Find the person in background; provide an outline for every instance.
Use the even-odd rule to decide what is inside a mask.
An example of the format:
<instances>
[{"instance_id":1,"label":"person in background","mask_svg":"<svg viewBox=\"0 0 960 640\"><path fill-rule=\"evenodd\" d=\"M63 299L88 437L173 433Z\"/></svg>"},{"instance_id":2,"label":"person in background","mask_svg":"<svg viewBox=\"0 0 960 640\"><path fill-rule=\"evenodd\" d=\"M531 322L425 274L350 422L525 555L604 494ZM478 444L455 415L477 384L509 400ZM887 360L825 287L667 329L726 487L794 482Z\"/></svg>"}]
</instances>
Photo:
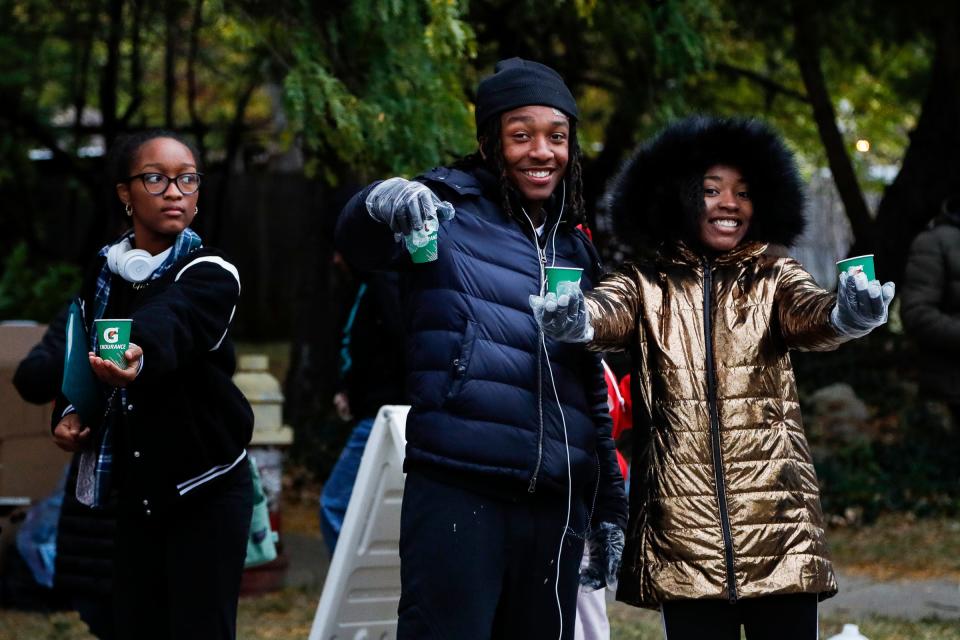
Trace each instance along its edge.
<instances>
[{"instance_id":1,"label":"person in background","mask_svg":"<svg viewBox=\"0 0 960 640\"><path fill-rule=\"evenodd\" d=\"M838 295L822 290L796 261L769 251L771 244L789 246L804 228L804 190L792 155L775 131L755 120L695 117L670 125L628 161L608 191L610 209L623 234L638 247L636 261L607 276L585 296L575 285L560 286L559 294L531 298L534 315L551 337L595 350L629 350L635 384L630 521L617 595L625 603L661 610L665 636L670 640L739 640L743 626L748 640L814 640L818 637L817 602L838 591L827 549L817 480L803 426L789 350L830 350L885 323L895 286L867 280L863 273L841 274Z\"/></svg>"},{"instance_id":2,"label":"person in background","mask_svg":"<svg viewBox=\"0 0 960 640\"><path fill-rule=\"evenodd\" d=\"M570 92L557 72L539 63L515 58L497 63L495 73L479 83L475 112L479 150L451 166L432 169L411 181L396 177L367 186L345 206L337 225L336 241L345 259L356 269L404 272L403 310L407 391L411 406L406 423L405 483L400 533L401 587L398 639L572 638L584 538L591 547L591 564L581 577L595 589L616 579L626 513L623 483L616 463L600 357L545 338L525 309L527 295L544 291L544 266L582 267L585 289L600 278L597 251L577 226L583 219L580 153L576 138L577 107ZM415 264L408 249L425 230L437 232L436 260Z\"/></svg>"},{"instance_id":3,"label":"person in background","mask_svg":"<svg viewBox=\"0 0 960 640\"><path fill-rule=\"evenodd\" d=\"M372 272L364 275L345 320L342 333L338 389L334 397L334 403L339 417L345 421L356 421L345 447L324 485L320 498L320 516L321 530L330 555L334 552L355 482L362 455L380 406L404 403L403 374L403 334L401 325L399 280L398 273Z\"/></svg>"},{"instance_id":4,"label":"person in background","mask_svg":"<svg viewBox=\"0 0 960 640\"><path fill-rule=\"evenodd\" d=\"M86 425L62 394L55 404L52 420L55 443L63 449L80 453L75 498L94 509L117 499L113 594L117 637L122 639L231 640L235 637L237 604L252 512L252 479L245 448L253 432L252 408L231 380L236 361L229 333L241 290L238 270L219 252L206 246L189 227L196 215L201 176L194 151L179 135L168 131L146 130L117 141L108 161L116 191L133 228L99 251L84 278L80 298L87 335L94 336L94 318L132 318L126 369L95 355L92 340L89 364L100 383L106 407L102 420Z\"/></svg>"},{"instance_id":5,"label":"person in background","mask_svg":"<svg viewBox=\"0 0 960 640\"><path fill-rule=\"evenodd\" d=\"M946 403L952 415L954 428L960 430L960 194L956 194L944 200L941 213L928 229L921 232L912 242L905 271L900 312L904 326L920 348L920 392L928 398Z\"/></svg>"}]
</instances>

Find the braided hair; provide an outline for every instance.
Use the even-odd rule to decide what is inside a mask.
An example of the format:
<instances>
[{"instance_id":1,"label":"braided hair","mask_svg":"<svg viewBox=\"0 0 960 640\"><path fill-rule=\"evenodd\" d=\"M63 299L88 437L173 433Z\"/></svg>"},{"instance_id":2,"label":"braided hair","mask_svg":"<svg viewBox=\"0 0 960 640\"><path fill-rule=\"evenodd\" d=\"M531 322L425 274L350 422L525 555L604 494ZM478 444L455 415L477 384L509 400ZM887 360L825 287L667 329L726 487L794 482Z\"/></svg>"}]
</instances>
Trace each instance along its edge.
<instances>
[{"instance_id":1,"label":"braided hair","mask_svg":"<svg viewBox=\"0 0 960 640\"><path fill-rule=\"evenodd\" d=\"M465 169L484 167L498 178L500 206L508 216L522 220L519 210L523 202L522 196L514 184L508 179L503 155L501 137L502 129L500 117L490 117L478 133L480 148L475 152L466 156L454 164L455 168ZM582 154L576 131L576 121L571 118L568 141L568 161L563 180L565 184L565 202L564 211L568 214L566 219L570 226L575 226L585 221L583 194L582 169Z\"/></svg>"}]
</instances>

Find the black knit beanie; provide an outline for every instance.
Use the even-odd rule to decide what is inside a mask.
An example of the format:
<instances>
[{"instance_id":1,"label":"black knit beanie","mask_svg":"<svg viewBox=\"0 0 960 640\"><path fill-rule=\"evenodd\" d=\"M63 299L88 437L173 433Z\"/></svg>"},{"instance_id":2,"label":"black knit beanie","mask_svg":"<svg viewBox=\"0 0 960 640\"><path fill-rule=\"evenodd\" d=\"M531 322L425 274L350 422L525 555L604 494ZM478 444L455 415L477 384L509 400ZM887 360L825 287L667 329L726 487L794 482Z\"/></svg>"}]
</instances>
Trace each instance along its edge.
<instances>
[{"instance_id":1,"label":"black knit beanie","mask_svg":"<svg viewBox=\"0 0 960 640\"><path fill-rule=\"evenodd\" d=\"M553 69L540 63L515 57L499 61L496 65L494 74L482 80L478 85L475 114L477 132L481 131L484 124L489 118L509 110L528 105L541 105L556 108L575 121L578 117L578 111L574 98L560 75Z\"/></svg>"}]
</instances>

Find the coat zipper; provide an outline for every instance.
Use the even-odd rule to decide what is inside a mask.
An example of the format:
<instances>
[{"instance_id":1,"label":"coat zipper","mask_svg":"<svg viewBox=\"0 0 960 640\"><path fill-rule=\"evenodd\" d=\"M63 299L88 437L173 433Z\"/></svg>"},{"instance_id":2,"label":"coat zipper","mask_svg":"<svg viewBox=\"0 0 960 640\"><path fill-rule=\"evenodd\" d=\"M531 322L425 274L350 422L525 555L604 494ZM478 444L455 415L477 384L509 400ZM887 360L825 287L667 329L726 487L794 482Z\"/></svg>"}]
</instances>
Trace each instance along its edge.
<instances>
[{"instance_id":1,"label":"coat zipper","mask_svg":"<svg viewBox=\"0 0 960 640\"><path fill-rule=\"evenodd\" d=\"M716 394L716 375L713 348L712 325L712 270L708 259L703 259L704 276L703 311L707 377L708 407L709 411L713 461L719 511L723 536L728 588L730 601L734 602L738 599L734 569L734 556L730 523L726 498L726 491L721 450L721 443Z\"/></svg>"},{"instance_id":2,"label":"coat zipper","mask_svg":"<svg viewBox=\"0 0 960 640\"><path fill-rule=\"evenodd\" d=\"M539 429L538 436L537 461L528 488L528 493L535 493L538 476L541 467L543 454L543 443L544 427L542 393L542 366L543 346L544 342L542 329L538 325L537 344L537 396ZM543 280L543 275L546 264L546 257L544 252L541 252L537 243L536 233L534 230L534 241L540 264L540 275L541 287Z\"/></svg>"}]
</instances>

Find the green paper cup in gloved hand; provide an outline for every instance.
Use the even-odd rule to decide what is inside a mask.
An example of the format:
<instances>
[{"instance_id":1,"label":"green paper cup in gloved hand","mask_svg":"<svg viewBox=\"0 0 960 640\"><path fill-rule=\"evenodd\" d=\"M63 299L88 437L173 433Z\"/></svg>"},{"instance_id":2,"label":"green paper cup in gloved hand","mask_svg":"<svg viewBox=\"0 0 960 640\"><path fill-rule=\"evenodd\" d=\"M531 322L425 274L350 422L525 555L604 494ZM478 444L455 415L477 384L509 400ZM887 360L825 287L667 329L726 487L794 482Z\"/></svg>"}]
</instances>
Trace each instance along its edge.
<instances>
[{"instance_id":1,"label":"green paper cup in gloved hand","mask_svg":"<svg viewBox=\"0 0 960 640\"><path fill-rule=\"evenodd\" d=\"M127 369L128 363L124 354L129 347L132 319L96 319L94 322L96 334L97 354L100 358L113 362L121 369Z\"/></svg>"},{"instance_id":2,"label":"green paper cup in gloved hand","mask_svg":"<svg viewBox=\"0 0 960 640\"><path fill-rule=\"evenodd\" d=\"M404 237L406 247L410 254L412 262L419 264L436 261L438 258L438 221L429 218L424 221L424 227L420 230L415 230L408 236Z\"/></svg>"},{"instance_id":3,"label":"green paper cup in gloved hand","mask_svg":"<svg viewBox=\"0 0 960 640\"><path fill-rule=\"evenodd\" d=\"M874 254L867 255L857 256L842 260L836 263L838 274L846 272L851 275L862 271L866 275L868 282L876 279L874 264Z\"/></svg>"},{"instance_id":4,"label":"green paper cup in gloved hand","mask_svg":"<svg viewBox=\"0 0 960 640\"><path fill-rule=\"evenodd\" d=\"M557 295L557 286L562 282L573 282L579 285L583 269L570 267L546 267L547 292L551 292Z\"/></svg>"}]
</instances>

